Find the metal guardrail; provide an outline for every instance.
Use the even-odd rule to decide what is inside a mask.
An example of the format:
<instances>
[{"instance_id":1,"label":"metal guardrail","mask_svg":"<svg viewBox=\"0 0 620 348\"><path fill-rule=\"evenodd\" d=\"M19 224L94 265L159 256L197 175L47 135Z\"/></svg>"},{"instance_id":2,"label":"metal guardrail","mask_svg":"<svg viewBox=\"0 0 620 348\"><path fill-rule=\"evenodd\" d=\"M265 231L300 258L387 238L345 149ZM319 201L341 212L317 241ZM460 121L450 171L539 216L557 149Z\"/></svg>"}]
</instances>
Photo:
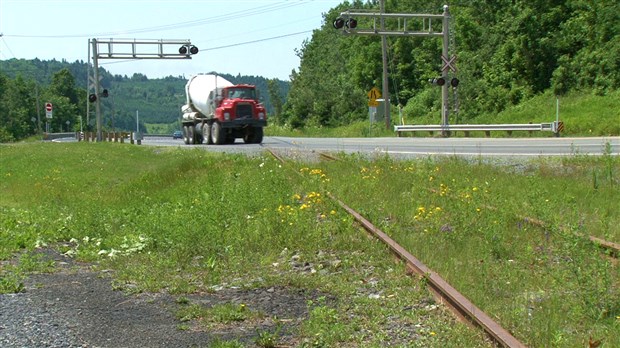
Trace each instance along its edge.
<instances>
[{"instance_id":1,"label":"metal guardrail","mask_svg":"<svg viewBox=\"0 0 620 348\"><path fill-rule=\"evenodd\" d=\"M563 129L563 123L556 121L557 122L533 124L535 123L521 124L467 124L445 125L400 125L394 126L394 130L399 136L401 132L409 132L424 131L433 132L437 131L444 132L463 131L467 132L472 131L483 131L487 132L494 131L549 131L555 133L557 136Z\"/></svg>"}]
</instances>

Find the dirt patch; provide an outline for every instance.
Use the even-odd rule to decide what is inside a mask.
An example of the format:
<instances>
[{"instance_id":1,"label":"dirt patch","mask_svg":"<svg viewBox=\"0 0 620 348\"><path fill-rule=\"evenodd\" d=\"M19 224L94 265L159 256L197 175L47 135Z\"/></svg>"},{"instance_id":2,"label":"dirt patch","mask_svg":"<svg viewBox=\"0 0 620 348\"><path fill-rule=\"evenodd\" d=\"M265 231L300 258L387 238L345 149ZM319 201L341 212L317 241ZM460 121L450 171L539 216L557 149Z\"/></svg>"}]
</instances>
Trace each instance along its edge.
<instances>
[{"instance_id":1,"label":"dirt patch","mask_svg":"<svg viewBox=\"0 0 620 348\"><path fill-rule=\"evenodd\" d=\"M238 340L248 346L254 346L259 332L278 332L280 346L293 346L296 342L296 330L301 322L308 316L308 302L321 296L317 293L282 287L248 290L244 289L222 288L210 293L185 295L190 303L207 307L227 303L242 304L265 315L261 320L241 321L209 329L191 322L184 326L175 315L180 306L187 305L178 303L177 298L165 293L143 293L130 295L112 289L110 273L92 271L90 265L77 263L63 255L47 250L45 255L55 260L60 269L56 273L31 275L25 282L25 291L17 294L0 295L0 346L5 347L206 347L215 340Z\"/></svg>"}]
</instances>

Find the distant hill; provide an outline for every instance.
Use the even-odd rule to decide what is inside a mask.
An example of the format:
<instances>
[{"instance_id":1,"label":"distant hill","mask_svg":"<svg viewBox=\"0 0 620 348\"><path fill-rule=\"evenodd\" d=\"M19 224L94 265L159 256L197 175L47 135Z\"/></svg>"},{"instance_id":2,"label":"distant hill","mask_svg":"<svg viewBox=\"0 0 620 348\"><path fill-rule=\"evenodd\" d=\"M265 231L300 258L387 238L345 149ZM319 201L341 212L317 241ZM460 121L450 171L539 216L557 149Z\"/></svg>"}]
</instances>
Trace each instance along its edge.
<instances>
[{"instance_id":1,"label":"distant hill","mask_svg":"<svg viewBox=\"0 0 620 348\"><path fill-rule=\"evenodd\" d=\"M139 110L140 121L144 123L154 123L169 124L178 120L180 116L180 108L185 102L185 93L184 89L187 79L180 76L176 77L172 76L161 78L151 78L138 72L130 76L114 75L100 67L101 83L102 87L109 90L110 97L104 100L104 107L108 110L107 114L113 114L115 118L120 119L134 117L136 110ZM69 62L65 60L9 59L11 60L0 60L0 73L4 74L11 78L21 75L25 79L31 79L43 86L49 85L53 74L65 68L71 72L75 79L76 85L86 89L88 76L88 63L81 61ZM234 83L243 83L256 85L269 114L273 114L273 107L267 87L267 78L257 76L233 75L217 72L221 76ZM283 101L285 101L291 85L288 81L277 80ZM108 123L115 122L109 119Z\"/></svg>"}]
</instances>

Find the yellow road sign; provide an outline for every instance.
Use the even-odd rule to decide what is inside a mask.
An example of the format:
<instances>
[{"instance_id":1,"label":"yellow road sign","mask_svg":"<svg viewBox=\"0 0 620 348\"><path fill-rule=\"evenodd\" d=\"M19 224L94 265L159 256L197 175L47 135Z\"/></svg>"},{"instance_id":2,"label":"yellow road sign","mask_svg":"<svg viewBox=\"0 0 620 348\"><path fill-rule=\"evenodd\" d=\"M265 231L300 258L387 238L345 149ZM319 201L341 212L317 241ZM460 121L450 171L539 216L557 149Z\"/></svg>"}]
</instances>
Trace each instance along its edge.
<instances>
[{"instance_id":1,"label":"yellow road sign","mask_svg":"<svg viewBox=\"0 0 620 348\"><path fill-rule=\"evenodd\" d=\"M367 94L370 100L375 100L381 98L381 94L379 90L375 87L373 87Z\"/></svg>"}]
</instances>

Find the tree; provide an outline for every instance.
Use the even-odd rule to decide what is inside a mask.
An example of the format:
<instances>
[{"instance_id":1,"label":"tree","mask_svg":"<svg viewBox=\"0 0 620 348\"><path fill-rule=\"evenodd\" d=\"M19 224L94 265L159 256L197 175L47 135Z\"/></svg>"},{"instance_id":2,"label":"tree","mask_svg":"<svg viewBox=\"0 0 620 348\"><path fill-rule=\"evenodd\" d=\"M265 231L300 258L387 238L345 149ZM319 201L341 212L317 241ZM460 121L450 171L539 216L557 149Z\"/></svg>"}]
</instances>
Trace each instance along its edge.
<instances>
[{"instance_id":1,"label":"tree","mask_svg":"<svg viewBox=\"0 0 620 348\"><path fill-rule=\"evenodd\" d=\"M75 84L75 80L68 68L64 68L52 76L52 81L49 88L51 93L55 95L67 97L71 103L77 105L79 102L77 90Z\"/></svg>"},{"instance_id":2,"label":"tree","mask_svg":"<svg viewBox=\"0 0 620 348\"><path fill-rule=\"evenodd\" d=\"M282 98L280 94L280 89L278 85L278 81L275 79L270 79L266 82L268 83L268 88L269 96L275 112L275 119L273 123L280 124L280 120L282 111L283 102Z\"/></svg>"},{"instance_id":3,"label":"tree","mask_svg":"<svg viewBox=\"0 0 620 348\"><path fill-rule=\"evenodd\" d=\"M32 121L33 117L36 121L36 98L34 97L35 85L34 81L26 81L19 75L15 80L11 81L7 79L0 79L3 88L0 92L0 137L2 141L12 141L24 138L32 134L36 134L36 123Z\"/></svg>"}]
</instances>

